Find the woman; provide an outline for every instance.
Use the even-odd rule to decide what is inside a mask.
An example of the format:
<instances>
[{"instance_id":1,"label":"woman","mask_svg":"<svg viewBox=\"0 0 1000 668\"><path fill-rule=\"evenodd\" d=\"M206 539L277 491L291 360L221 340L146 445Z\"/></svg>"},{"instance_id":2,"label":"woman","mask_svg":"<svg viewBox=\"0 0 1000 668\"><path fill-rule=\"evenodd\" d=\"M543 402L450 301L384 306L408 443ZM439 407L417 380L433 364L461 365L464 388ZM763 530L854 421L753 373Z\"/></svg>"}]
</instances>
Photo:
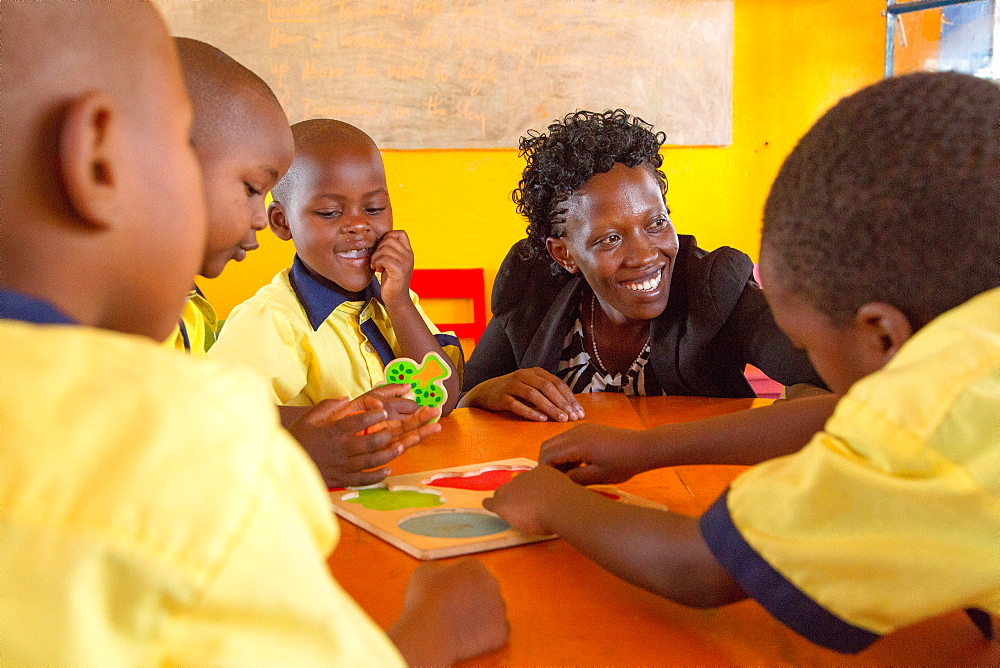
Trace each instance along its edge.
<instances>
[{"instance_id":1,"label":"woman","mask_svg":"<svg viewBox=\"0 0 1000 668\"><path fill-rule=\"evenodd\" d=\"M513 197L519 212L528 219L528 238L515 244L502 264L493 292L493 317L465 368L465 395L459 405L510 411L527 419L567 421L584 417L574 393L616 390L630 395L755 396L742 373L749 362L783 384L822 383L801 351L796 351L774 322L758 285L752 280L753 262L744 254L726 246L710 253L698 248L692 236L676 235L665 200L667 185L659 150L666 137L641 120L619 110L598 113L579 111L548 127L549 135L534 133L522 138L520 148L528 163Z\"/></svg>"}]
</instances>

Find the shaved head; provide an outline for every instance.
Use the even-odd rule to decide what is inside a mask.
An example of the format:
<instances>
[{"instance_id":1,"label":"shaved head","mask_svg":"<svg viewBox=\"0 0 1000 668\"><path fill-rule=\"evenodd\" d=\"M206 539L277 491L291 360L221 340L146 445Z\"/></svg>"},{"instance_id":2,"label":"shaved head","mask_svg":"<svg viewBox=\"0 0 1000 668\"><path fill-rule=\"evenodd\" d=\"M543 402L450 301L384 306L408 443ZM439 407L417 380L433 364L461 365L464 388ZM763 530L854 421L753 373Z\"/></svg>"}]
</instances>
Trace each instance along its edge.
<instances>
[{"instance_id":1,"label":"shaved head","mask_svg":"<svg viewBox=\"0 0 1000 668\"><path fill-rule=\"evenodd\" d=\"M176 37L175 41L187 90L194 107L194 118L192 138L196 145L218 135L220 128L230 127L243 121L243 113L246 108L258 109L262 106L277 112L284 118L282 107L271 89L259 76L214 46L191 38Z\"/></svg>"},{"instance_id":2,"label":"shaved head","mask_svg":"<svg viewBox=\"0 0 1000 668\"><path fill-rule=\"evenodd\" d=\"M249 251L257 248L256 233L267 225L264 197L291 164L294 153L292 134L284 111L269 86L256 74L214 46L190 38L175 38L186 87L194 108L192 143L202 168L208 213L208 228L204 262L199 274L210 279L219 276L230 260L241 261Z\"/></svg>"},{"instance_id":3,"label":"shaved head","mask_svg":"<svg viewBox=\"0 0 1000 668\"><path fill-rule=\"evenodd\" d=\"M3 141L0 150L5 169L1 170L3 201L10 202L17 188L7 180L19 176L12 165L28 170L28 176L58 195L52 172L53 155L57 149L57 137L52 126L66 102L90 90L105 91L126 106L136 103L143 74L159 64L145 44L163 45L169 41L162 20L152 6L145 2L12 2L5 0L0 5L3 27L2 71L2 95L0 99L0 128L5 139L17 137L19 141Z\"/></svg>"},{"instance_id":4,"label":"shaved head","mask_svg":"<svg viewBox=\"0 0 1000 668\"><path fill-rule=\"evenodd\" d=\"M164 339L172 328L204 252L204 205L197 163L189 142L191 112L174 45L159 14L149 2L23 2L4 0L0 3L3 39L0 61L0 169L0 286L47 301L81 324Z\"/></svg>"},{"instance_id":5,"label":"shaved head","mask_svg":"<svg viewBox=\"0 0 1000 668\"><path fill-rule=\"evenodd\" d=\"M274 199L280 201L287 199L300 181L302 176L302 170L315 161L352 158L370 162L376 160L381 164L381 158L377 145L367 134L353 125L335 119L312 119L293 124L292 129L295 145L295 158L285 177L273 188Z\"/></svg>"}]
</instances>

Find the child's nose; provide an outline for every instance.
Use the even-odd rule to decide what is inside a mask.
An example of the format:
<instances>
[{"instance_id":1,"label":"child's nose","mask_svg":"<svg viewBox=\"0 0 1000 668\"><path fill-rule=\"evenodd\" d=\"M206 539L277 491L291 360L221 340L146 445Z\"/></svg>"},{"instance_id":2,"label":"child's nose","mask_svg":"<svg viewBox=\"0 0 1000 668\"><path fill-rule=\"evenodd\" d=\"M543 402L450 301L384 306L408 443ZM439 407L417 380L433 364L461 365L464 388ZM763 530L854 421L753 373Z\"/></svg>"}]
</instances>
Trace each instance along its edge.
<instances>
[{"instance_id":1,"label":"child's nose","mask_svg":"<svg viewBox=\"0 0 1000 668\"><path fill-rule=\"evenodd\" d=\"M251 234L257 231L260 231L264 229L268 226L268 217L266 208L260 207L258 211L256 208L251 220Z\"/></svg>"},{"instance_id":2,"label":"child's nose","mask_svg":"<svg viewBox=\"0 0 1000 668\"><path fill-rule=\"evenodd\" d=\"M366 232L370 229L370 222L367 215L362 212L347 212L342 218L341 232L358 234Z\"/></svg>"}]
</instances>

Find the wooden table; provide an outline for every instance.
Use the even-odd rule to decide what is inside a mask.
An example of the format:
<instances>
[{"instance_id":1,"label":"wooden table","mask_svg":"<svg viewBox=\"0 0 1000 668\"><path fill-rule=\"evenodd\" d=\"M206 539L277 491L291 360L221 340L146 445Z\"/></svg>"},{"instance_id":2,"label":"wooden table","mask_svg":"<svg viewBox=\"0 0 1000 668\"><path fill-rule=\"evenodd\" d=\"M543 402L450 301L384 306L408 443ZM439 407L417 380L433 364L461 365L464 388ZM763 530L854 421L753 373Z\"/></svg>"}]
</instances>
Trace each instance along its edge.
<instances>
[{"instance_id":1,"label":"wooden table","mask_svg":"<svg viewBox=\"0 0 1000 668\"><path fill-rule=\"evenodd\" d=\"M639 665L1000 665L1000 641L986 642L965 615L957 611L886 636L860 655L845 656L818 647L783 627L756 603L749 600L714 610L693 610L673 603L625 583L598 567L561 539L474 555L499 579L511 625L510 641L502 650L470 660L469 665L508 666L568 665L634 666ZM573 426L559 423L531 423L474 409L458 409L442 421L442 431L399 457L392 465L394 475L524 456L536 459L542 441ZM420 562L350 523L340 520L342 539L328 563L335 577L383 629L389 626L401 612L406 581ZM710 399L683 397L628 398L617 394L578 395L587 415L586 421L636 429L721 414L767 404L768 400ZM732 466L688 466L647 472L618 487L625 491L662 503L675 512L696 516L705 510L744 467Z\"/></svg>"}]
</instances>

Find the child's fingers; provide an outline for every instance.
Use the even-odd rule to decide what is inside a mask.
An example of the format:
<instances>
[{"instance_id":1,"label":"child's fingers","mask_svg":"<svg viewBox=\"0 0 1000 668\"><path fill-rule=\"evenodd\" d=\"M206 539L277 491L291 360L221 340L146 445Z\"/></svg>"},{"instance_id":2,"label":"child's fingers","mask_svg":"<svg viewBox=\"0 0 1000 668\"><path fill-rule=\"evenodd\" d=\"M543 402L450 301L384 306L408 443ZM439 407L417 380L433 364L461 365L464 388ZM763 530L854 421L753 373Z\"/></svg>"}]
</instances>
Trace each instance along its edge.
<instances>
[{"instance_id":1,"label":"child's fingers","mask_svg":"<svg viewBox=\"0 0 1000 668\"><path fill-rule=\"evenodd\" d=\"M373 270L380 272L387 270L391 273L398 272L406 273L413 270L414 256L407 237L389 236L392 232L385 235L372 254L371 263Z\"/></svg>"},{"instance_id":2,"label":"child's fingers","mask_svg":"<svg viewBox=\"0 0 1000 668\"><path fill-rule=\"evenodd\" d=\"M586 486L587 485L604 483L608 482L607 477L602 468L596 465L589 465L585 466L577 466L565 472L569 478L578 484Z\"/></svg>"},{"instance_id":3,"label":"child's fingers","mask_svg":"<svg viewBox=\"0 0 1000 668\"><path fill-rule=\"evenodd\" d=\"M386 274L388 276L399 276L411 274L412 270L413 261L409 258L397 252L387 251L387 252L373 256L371 262L373 271Z\"/></svg>"},{"instance_id":4,"label":"child's fingers","mask_svg":"<svg viewBox=\"0 0 1000 668\"><path fill-rule=\"evenodd\" d=\"M403 420L412 416L417 412L420 407L416 402L409 399L398 398L383 399L383 403L391 419Z\"/></svg>"},{"instance_id":5,"label":"child's fingers","mask_svg":"<svg viewBox=\"0 0 1000 668\"><path fill-rule=\"evenodd\" d=\"M387 399L404 397L411 389L411 385L404 383L390 383L392 384L381 385L370 390L362 396L375 396L383 400ZM415 402L410 402L415 406Z\"/></svg>"},{"instance_id":6,"label":"child's fingers","mask_svg":"<svg viewBox=\"0 0 1000 668\"><path fill-rule=\"evenodd\" d=\"M427 424L440 417L441 413L440 408L423 406L418 408L413 414L403 417L400 426L403 431L408 431L419 428L423 425Z\"/></svg>"},{"instance_id":7,"label":"child's fingers","mask_svg":"<svg viewBox=\"0 0 1000 668\"><path fill-rule=\"evenodd\" d=\"M376 484L386 478L391 471L387 466L379 469L371 471L342 472L333 483L327 480L327 484L332 486L357 487Z\"/></svg>"},{"instance_id":8,"label":"child's fingers","mask_svg":"<svg viewBox=\"0 0 1000 668\"><path fill-rule=\"evenodd\" d=\"M320 426L339 419L342 417L346 407L350 404L350 400L346 397L327 399L322 401L306 412L301 418L310 424Z\"/></svg>"},{"instance_id":9,"label":"child's fingers","mask_svg":"<svg viewBox=\"0 0 1000 668\"><path fill-rule=\"evenodd\" d=\"M387 247L398 247L403 248L412 252L412 250L408 236L405 230L395 229L388 232L383 236L379 243L379 247L380 249L384 243Z\"/></svg>"},{"instance_id":10,"label":"child's fingers","mask_svg":"<svg viewBox=\"0 0 1000 668\"><path fill-rule=\"evenodd\" d=\"M381 467L390 462L401 454L406 448L399 443L393 443L387 447L383 447L351 456L348 461L348 466L351 470L362 471ZM356 437L359 439L367 437Z\"/></svg>"},{"instance_id":11,"label":"child's fingers","mask_svg":"<svg viewBox=\"0 0 1000 668\"><path fill-rule=\"evenodd\" d=\"M336 420L335 424L342 432L346 433L355 434L386 420L388 416L384 409L377 409L360 412L347 415ZM374 436L378 434L371 434Z\"/></svg>"}]
</instances>

